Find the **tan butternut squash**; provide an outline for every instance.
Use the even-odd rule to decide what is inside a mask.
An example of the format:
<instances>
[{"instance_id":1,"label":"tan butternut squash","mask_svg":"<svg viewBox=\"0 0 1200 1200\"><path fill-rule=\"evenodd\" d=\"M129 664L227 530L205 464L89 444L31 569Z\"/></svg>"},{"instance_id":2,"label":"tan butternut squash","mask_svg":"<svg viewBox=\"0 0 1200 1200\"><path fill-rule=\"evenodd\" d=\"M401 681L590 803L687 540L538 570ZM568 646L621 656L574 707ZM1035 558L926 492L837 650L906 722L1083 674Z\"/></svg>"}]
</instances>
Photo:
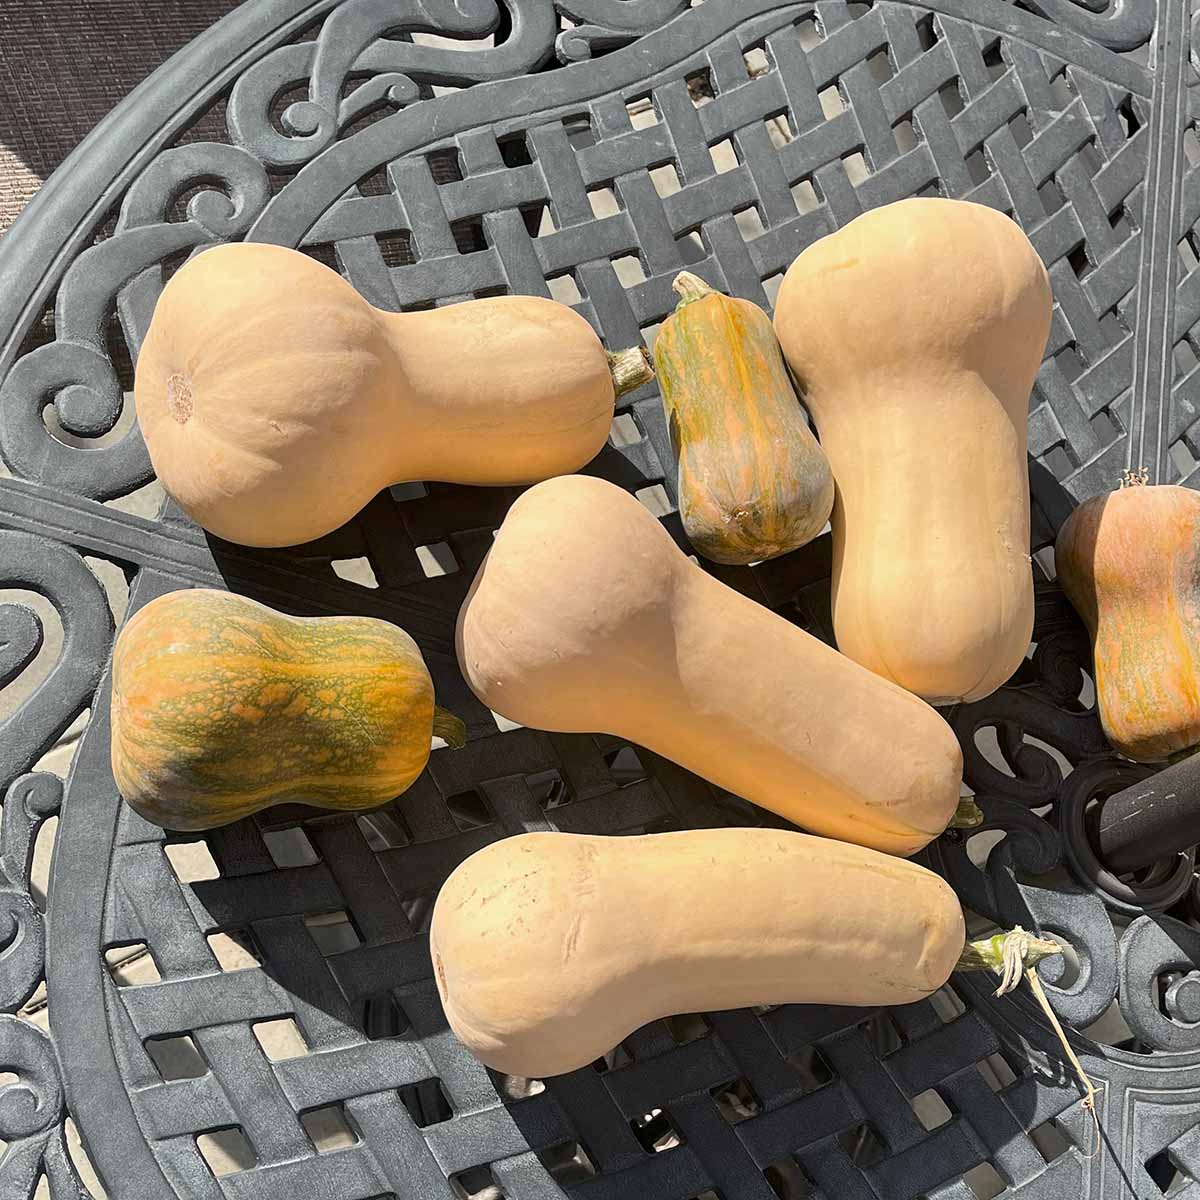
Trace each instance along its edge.
<instances>
[{"instance_id":1,"label":"tan butternut squash","mask_svg":"<svg viewBox=\"0 0 1200 1200\"><path fill-rule=\"evenodd\" d=\"M682 272L672 285L682 297L673 314L664 321L655 341L656 372L677 456L679 507L684 529L696 551L715 562L745 564L775 557L801 547L821 532L831 512L835 492L829 466L801 411L768 316L753 303L721 294L690 272Z\"/></svg>"},{"instance_id":2,"label":"tan butternut squash","mask_svg":"<svg viewBox=\"0 0 1200 1200\"><path fill-rule=\"evenodd\" d=\"M944 984L964 950L964 920L954 891L924 867L854 846L781 830L733 828L614 838L538 832L501 840L472 855L447 879L436 902L429 939L435 975L447 1018L455 1034L482 1062L504 1073L538 1078L570 1071L596 1060L642 1024L668 1014L791 1002L869 1006L916 1002Z\"/></svg>"},{"instance_id":3,"label":"tan butternut squash","mask_svg":"<svg viewBox=\"0 0 1200 1200\"><path fill-rule=\"evenodd\" d=\"M838 484L833 517L833 609L837 643L844 654L934 703L977 700L1008 680L1028 649L1033 617L1026 426L1029 397L1051 326L1051 296L1047 272L1022 230L1005 215L981 205L941 199L910 199L868 212L805 250L787 271L778 296L775 325L784 353L800 385Z\"/></svg>"},{"instance_id":4,"label":"tan butternut squash","mask_svg":"<svg viewBox=\"0 0 1200 1200\"><path fill-rule=\"evenodd\" d=\"M809 830L899 854L911 854L942 832L956 810L963 766L958 743L943 720L920 699L863 669L786 620L718 582L681 552L657 520L628 493L601 479L567 475L526 491L511 508L461 610L456 634L460 666L477 696L491 709L520 724L553 731L602 731L629 738Z\"/></svg>"},{"instance_id":5,"label":"tan butternut squash","mask_svg":"<svg viewBox=\"0 0 1200 1200\"><path fill-rule=\"evenodd\" d=\"M479 485L523 484L577 469L598 453L611 428L615 395L652 377L642 349L608 355L586 320L564 305L539 297L498 296L428 311L394 314L372 308L340 275L302 253L271 245L240 243L210 248L182 267L164 288L138 359L135 386L137 416L156 472L164 487L201 526L230 541L259 546L290 545L322 536L351 518L382 488L401 481L436 480Z\"/></svg>"},{"instance_id":6,"label":"tan butternut squash","mask_svg":"<svg viewBox=\"0 0 1200 1200\"><path fill-rule=\"evenodd\" d=\"M1062 526L1056 544L1055 561L1058 580L1092 635L1097 703L1106 736L1118 752L1141 762L1163 761L1200 745L1200 493L1174 485L1145 486L1133 475L1126 486L1083 502Z\"/></svg>"}]
</instances>

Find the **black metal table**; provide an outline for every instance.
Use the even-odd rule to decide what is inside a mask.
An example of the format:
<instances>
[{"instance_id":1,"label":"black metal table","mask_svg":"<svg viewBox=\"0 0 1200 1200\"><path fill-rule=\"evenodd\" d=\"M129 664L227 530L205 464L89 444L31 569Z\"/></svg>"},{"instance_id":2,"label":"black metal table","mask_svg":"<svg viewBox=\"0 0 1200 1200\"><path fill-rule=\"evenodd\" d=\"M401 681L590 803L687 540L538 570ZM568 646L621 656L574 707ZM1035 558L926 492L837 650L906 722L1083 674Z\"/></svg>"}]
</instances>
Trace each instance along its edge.
<instances>
[{"instance_id":1,"label":"black metal table","mask_svg":"<svg viewBox=\"0 0 1200 1200\"><path fill-rule=\"evenodd\" d=\"M63 622L64 649L26 703L1 726L0 1065L18 1078L0 1091L0 1197L29 1197L43 1173L54 1197L86 1195L64 1150L63 1121L71 1115L112 1194L154 1198L554 1197L654 1200L967 1200L999 1194L1033 1198L1200 1197L1200 947L1190 855L1123 883L1089 857L1084 827L1088 801L1145 775L1106 750L1092 707L1086 641L1043 554L1072 500L1111 486L1126 465L1193 484L1200 444L1197 110L1184 0L941 0L935 5L728 0L255 0L222 21L139 88L53 176L0 250L0 564L4 585L47 596ZM800 248L869 207L915 193L968 197L1014 213L1051 269L1055 322L1030 412L1038 607L1036 648L1011 684L985 702L949 711L993 843L985 864L952 834L927 852L979 920L1059 931L1080 951L1077 972L1054 959L1043 975L1061 1017L1085 1030L1119 1000L1118 1046L1077 1038L1087 1069L1100 1084L1105 1147L1091 1158L1091 1129L1047 1028L1026 997L991 1000L987 980L957 980L931 1001L885 1013L794 1006L656 1022L598 1065L537 1087L489 1075L448 1034L430 977L425 928L438 884L463 857L494 838L537 827L613 834L772 819L644 751L608 739L504 729L466 693L449 647L453 614L514 493L434 485L392 489L337 534L294 551L256 552L209 541L168 503L152 521L121 500L151 482L149 461L130 412L131 367L165 277L199 247L239 237L296 245L339 268L377 306L410 309L508 290L565 297L617 348L648 338L672 306L671 277L686 266L765 306ZM165 852L172 840L122 807L108 768L107 665L114 613L83 556L117 564L130 584L130 607L189 583L232 587L298 613L367 612L402 623L426 650L442 702L469 717L469 747L440 755L413 789L372 821L284 809L209 836L218 878L179 881ZM666 430L652 385L623 400L611 445L591 467L660 509L677 538ZM782 560L714 573L810 630L829 637L827 538ZM29 607L0 606L0 683L18 682L43 640ZM47 910L30 893L30 858L37 829L62 811ZM67 780L30 767L86 708L91 715ZM237 1128L252 1166L215 1176L196 1139ZM144 945L160 980L125 987L106 968L106 951ZM146 1043L189 1038L201 1068L184 1078L163 1075ZM270 1061L254 1027L294 1019L306 1053ZM333 1108L354 1144L322 1153L309 1137L307 1117ZM236 935L260 965L223 971L206 939L217 930ZM16 1015L44 977L49 994L51 1038ZM378 587L345 582L334 565L366 558Z\"/></svg>"}]
</instances>

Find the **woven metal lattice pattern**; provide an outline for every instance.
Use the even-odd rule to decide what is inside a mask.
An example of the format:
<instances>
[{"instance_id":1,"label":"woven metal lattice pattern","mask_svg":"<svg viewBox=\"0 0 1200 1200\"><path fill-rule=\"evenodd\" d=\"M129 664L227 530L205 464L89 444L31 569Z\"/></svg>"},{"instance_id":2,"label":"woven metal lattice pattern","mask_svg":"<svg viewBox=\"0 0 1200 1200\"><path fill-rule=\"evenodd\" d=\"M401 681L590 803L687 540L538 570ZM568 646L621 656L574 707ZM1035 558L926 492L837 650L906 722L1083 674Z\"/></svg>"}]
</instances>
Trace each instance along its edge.
<instances>
[{"instance_id":1,"label":"woven metal lattice pattern","mask_svg":"<svg viewBox=\"0 0 1200 1200\"><path fill-rule=\"evenodd\" d=\"M319 254L331 245L342 270L375 304L406 309L494 290L546 293L546 280L561 280L612 345L632 344L672 308L671 279L681 268L712 256L731 291L766 305L797 249L873 207L910 195L952 195L1002 208L1022 223L1050 270L1056 301L1054 326L1031 417L1031 450L1065 478L1098 459L1124 429L1132 374L1130 298L1138 278L1148 119L1145 98L1014 39L917 8L886 3L855 17L845 5L822 4L820 27L811 16L755 40L740 32L719 40L691 67L635 96L608 95L582 112L546 124L473 130L432 156L434 166L450 161L457 179L435 186L429 157L403 157L359 183L374 194L348 197L333 206L304 239ZM655 400L639 409L659 457L666 453ZM400 246L416 255L417 264L388 269ZM476 248L464 255L457 244L469 230Z\"/></svg>"}]
</instances>

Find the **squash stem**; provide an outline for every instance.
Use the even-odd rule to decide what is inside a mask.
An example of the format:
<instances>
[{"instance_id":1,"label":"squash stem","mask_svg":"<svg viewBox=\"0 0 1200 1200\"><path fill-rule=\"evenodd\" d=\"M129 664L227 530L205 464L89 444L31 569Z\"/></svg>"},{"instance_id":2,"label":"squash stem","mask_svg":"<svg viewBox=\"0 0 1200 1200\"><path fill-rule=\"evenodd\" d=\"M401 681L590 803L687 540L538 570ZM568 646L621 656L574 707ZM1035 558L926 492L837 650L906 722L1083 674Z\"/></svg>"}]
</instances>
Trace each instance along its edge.
<instances>
[{"instance_id":1,"label":"squash stem","mask_svg":"<svg viewBox=\"0 0 1200 1200\"><path fill-rule=\"evenodd\" d=\"M444 740L449 748L460 749L466 745L466 726L460 718L447 710L435 705L432 728L433 735Z\"/></svg>"},{"instance_id":2,"label":"squash stem","mask_svg":"<svg viewBox=\"0 0 1200 1200\"><path fill-rule=\"evenodd\" d=\"M1128 468L1121 470L1120 489L1132 487L1147 486L1149 481L1149 475L1148 470L1144 465L1135 470Z\"/></svg>"},{"instance_id":3,"label":"squash stem","mask_svg":"<svg viewBox=\"0 0 1200 1200\"><path fill-rule=\"evenodd\" d=\"M672 288L681 298L677 305L676 311L689 303L713 294L719 294L712 286L698 276L690 272L684 271L678 274L673 281Z\"/></svg>"},{"instance_id":4,"label":"squash stem","mask_svg":"<svg viewBox=\"0 0 1200 1200\"><path fill-rule=\"evenodd\" d=\"M954 829L971 829L980 826L984 820L984 814L972 797L961 797L955 813L947 828Z\"/></svg>"},{"instance_id":5,"label":"squash stem","mask_svg":"<svg viewBox=\"0 0 1200 1200\"><path fill-rule=\"evenodd\" d=\"M1024 978L1043 1013L1046 1017L1078 1079L1083 1091L1082 1107L1091 1115L1097 1135L1096 1145L1089 1157L1094 1157L1099 1150L1101 1131L1095 1108L1096 1088L1080 1062L1047 998L1036 969L1037 962L1063 950L1054 940L1039 938L1016 926L1011 930L967 944L955 970L998 970L1002 979L994 994L998 996L1014 991Z\"/></svg>"},{"instance_id":6,"label":"squash stem","mask_svg":"<svg viewBox=\"0 0 1200 1200\"><path fill-rule=\"evenodd\" d=\"M607 356L615 394L618 398L653 379L654 371L649 353L642 345L614 352L609 352Z\"/></svg>"},{"instance_id":7,"label":"squash stem","mask_svg":"<svg viewBox=\"0 0 1200 1200\"><path fill-rule=\"evenodd\" d=\"M967 943L955 967L955 971L974 971L991 970L1001 972L1002 978L997 995L1012 990L1019 982L1023 971L1034 966L1043 959L1062 953L1062 948L1057 942L1030 934L1016 925L1012 930L998 933L988 938Z\"/></svg>"},{"instance_id":8,"label":"squash stem","mask_svg":"<svg viewBox=\"0 0 1200 1200\"><path fill-rule=\"evenodd\" d=\"M1091 1116L1096 1136L1092 1151L1086 1158L1093 1158L1099 1153L1103 1136L1095 1104L1097 1090L1072 1047L1058 1018L1049 1002L1035 968L1029 965L1024 974L1036 1001L1049 1022L1068 1060L1075 1072L1084 1093L1081 1105Z\"/></svg>"}]
</instances>

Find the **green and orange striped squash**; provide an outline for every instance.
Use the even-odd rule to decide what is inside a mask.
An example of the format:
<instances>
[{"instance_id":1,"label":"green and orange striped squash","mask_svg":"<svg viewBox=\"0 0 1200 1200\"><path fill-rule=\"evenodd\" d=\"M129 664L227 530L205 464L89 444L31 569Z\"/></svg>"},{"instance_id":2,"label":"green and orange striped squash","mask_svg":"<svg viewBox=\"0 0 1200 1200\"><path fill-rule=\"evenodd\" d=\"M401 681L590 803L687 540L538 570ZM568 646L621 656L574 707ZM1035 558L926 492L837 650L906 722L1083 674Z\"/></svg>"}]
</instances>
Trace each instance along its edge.
<instances>
[{"instance_id":1,"label":"green and orange striped squash","mask_svg":"<svg viewBox=\"0 0 1200 1200\"><path fill-rule=\"evenodd\" d=\"M117 639L113 656L111 761L114 777L125 800L150 822L179 831L215 828L277 803L298 802L334 810L364 810L386 803L411 785L426 766L434 734L453 746L463 744L463 723L435 706L433 683L417 645L405 631L382 620L352 616L301 618L280 613L245 597L210 589L180 590L154 599L128 620Z\"/></svg>"},{"instance_id":2,"label":"green and orange striped squash","mask_svg":"<svg viewBox=\"0 0 1200 1200\"><path fill-rule=\"evenodd\" d=\"M805 545L825 527L834 503L834 481L823 451L810 430L793 389L769 318L754 303L722 294L691 273L682 272L673 283L681 298L674 313L661 325L655 344L656 369L677 458L680 516L689 539L700 554L718 563L746 564L778 556Z\"/></svg>"},{"instance_id":3,"label":"green and orange striped squash","mask_svg":"<svg viewBox=\"0 0 1200 1200\"><path fill-rule=\"evenodd\" d=\"M1054 550L1058 582L1082 618L1092 637L1098 711L1106 736L1116 750L1135 761L1161 762L1200 745L1200 492L1174 485L1143 486L1140 476L1127 474L1124 486L1081 503L1062 526Z\"/></svg>"}]
</instances>

